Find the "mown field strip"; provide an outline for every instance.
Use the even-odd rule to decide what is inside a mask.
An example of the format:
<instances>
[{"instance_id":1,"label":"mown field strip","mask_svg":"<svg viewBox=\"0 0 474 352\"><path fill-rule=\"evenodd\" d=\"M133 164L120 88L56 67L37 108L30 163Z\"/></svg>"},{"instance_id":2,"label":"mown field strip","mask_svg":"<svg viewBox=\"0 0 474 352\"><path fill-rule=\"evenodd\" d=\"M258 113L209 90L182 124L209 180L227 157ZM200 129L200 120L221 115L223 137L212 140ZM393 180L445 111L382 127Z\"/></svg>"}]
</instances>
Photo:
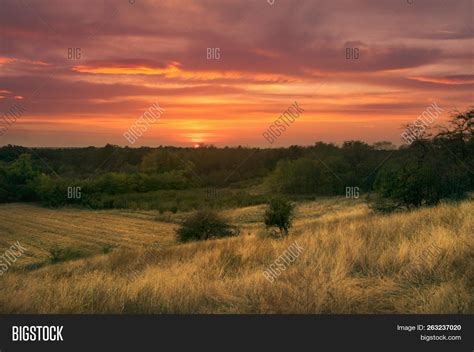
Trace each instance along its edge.
<instances>
[{"instance_id":1,"label":"mown field strip","mask_svg":"<svg viewBox=\"0 0 474 352\"><path fill-rule=\"evenodd\" d=\"M0 252L4 251L16 241L20 241L28 250L23 257L18 260L18 264L23 264L43 260L48 257L49 249L55 246L60 247L69 247L79 250L86 250L90 252L100 252L104 246L141 247L157 242L164 246L169 246L175 242L174 230L176 225L155 221L151 215L138 217L128 216L119 212L78 210L74 209L48 209L26 204L9 204L0 206Z\"/></svg>"}]
</instances>

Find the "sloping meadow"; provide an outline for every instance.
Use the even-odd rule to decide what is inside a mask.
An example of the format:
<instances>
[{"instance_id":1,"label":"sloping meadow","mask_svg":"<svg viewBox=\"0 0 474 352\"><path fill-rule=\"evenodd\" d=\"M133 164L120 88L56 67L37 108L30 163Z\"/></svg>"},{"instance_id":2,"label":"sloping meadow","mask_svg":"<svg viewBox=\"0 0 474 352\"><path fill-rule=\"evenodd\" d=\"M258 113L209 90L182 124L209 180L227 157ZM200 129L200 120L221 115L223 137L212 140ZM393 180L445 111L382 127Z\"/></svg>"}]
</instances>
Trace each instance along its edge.
<instances>
[{"instance_id":1,"label":"sloping meadow","mask_svg":"<svg viewBox=\"0 0 474 352\"><path fill-rule=\"evenodd\" d=\"M351 205L342 200L332 200L335 211L324 215L317 201L298 205L295 224L287 238L279 240L262 236L263 226L255 222L238 224L245 228L239 237L158 247L116 248L105 254L44 267L36 270L7 272L0 280L0 312L5 313L309 313L473 313L474 279L474 221L472 216L474 203L468 201L384 216L373 214L360 203ZM294 256L283 254L295 243L301 250ZM236 209L234 219L246 219L241 209ZM273 280L263 274L271 271ZM252 213L262 210L253 209Z\"/></svg>"}]
</instances>

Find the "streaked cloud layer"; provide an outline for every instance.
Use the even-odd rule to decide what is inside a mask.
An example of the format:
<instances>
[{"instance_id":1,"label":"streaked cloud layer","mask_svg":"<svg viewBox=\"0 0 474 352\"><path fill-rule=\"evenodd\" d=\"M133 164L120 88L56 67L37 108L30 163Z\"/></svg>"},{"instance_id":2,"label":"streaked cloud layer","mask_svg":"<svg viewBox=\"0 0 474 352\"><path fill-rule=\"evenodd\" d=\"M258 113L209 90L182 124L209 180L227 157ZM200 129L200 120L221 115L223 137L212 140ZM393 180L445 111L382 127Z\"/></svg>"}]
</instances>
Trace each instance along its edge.
<instances>
[{"instance_id":1,"label":"streaked cloud layer","mask_svg":"<svg viewBox=\"0 0 474 352\"><path fill-rule=\"evenodd\" d=\"M77 146L113 144L126 145L123 133L156 101L166 112L138 141L136 145L192 145L200 141L220 145L267 145L262 133L295 100L306 111L275 145L310 144L318 140L338 142L351 139L400 141L401 124L413 121L434 100L447 111L472 107L474 82L473 61L472 0L413 0L411 4L405 0L344 0L335 2L302 0L276 0L273 6L263 0L189 0L151 1L137 0L132 4L127 0L101 1L77 0L73 1L5 0L0 5L2 43L0 50L0 106L2 113L18 100L28 102L26 112L0 140L0 144L19 144L31 146ZM220 48L220 60L207 60L207 48ZM359 49L358 60L346 60L347 47ZM80 59L69 60L68 48L80 48Z\"/></svg>"}]
</instances>

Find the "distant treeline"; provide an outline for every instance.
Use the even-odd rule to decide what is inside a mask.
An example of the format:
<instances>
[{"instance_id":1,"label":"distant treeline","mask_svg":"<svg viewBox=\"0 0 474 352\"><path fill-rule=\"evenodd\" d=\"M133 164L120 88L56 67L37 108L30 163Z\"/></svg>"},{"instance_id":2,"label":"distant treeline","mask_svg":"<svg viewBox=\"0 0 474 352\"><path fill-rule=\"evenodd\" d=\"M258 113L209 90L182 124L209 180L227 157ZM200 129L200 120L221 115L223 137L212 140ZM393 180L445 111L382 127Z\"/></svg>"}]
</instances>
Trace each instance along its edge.
<instances>
[{"instance_id":1,"label":"distant treeline","mask_svg":"<svg viewBox=\"0 0 474 352\"><path fill-rule=\"evenodd\" d=\"M71 187L81 187L82 193L96 198L103 195L120 195L151 192L161 190L180 190L207 187L244 187L249 184L262 184L275 193L291 195L344 195L347 187L358 187L361 192L372 193L378 200L390 200L390 204L384 203L383 207L415 207L425 204L433 204L442 199L459 199L474 188L474 162L473 121L474 109L463 113L455 114L449 124L432 135L423 130L418 132L412 143L397 148L388 142L381 142L370 145L360 141L347 141L340 146L319 142L311 146L293 146L286 148L265 149L240 147L217 148L211 145L197 148L157 147L132 148L107 145L102 148L29 148L8 145L0 148L0 202L25 201L40 201L47 205L56 206L68 203L66 188Z\"/></svg>"}]
</instances>

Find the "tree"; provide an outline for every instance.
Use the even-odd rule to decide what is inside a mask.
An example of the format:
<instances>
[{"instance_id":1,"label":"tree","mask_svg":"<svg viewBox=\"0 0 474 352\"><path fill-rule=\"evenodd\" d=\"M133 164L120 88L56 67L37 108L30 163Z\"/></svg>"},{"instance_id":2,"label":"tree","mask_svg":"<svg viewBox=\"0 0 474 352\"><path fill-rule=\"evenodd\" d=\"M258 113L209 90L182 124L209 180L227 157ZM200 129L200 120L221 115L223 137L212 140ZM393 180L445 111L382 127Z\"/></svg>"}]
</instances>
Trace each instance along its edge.
<instances>
[{"instance_id":1,"label":"tree","mask_svg":"<svg viewBox=\"0 0 474 352\"><path fill-rule=\"evenodd\" d=\"M384 165L378 173L374 185L374 189L377 193L372 208L378 211L392 211L398 209L409 209L427 205L433 205L438 203L442 200L459 200L465 198L474 185L474 150L473 146L474 116L474 110L472 109L464 113L455 112L447 127L439 126L440 132L433 137L420 126L414 126L420 130L414 134L416 137L409 146L400 150L397 157Z\"/></svg>"},{"instance_id":2,"label":"tree","mask_svg":"<svg viewBox=\"0 0 474 352\"><path fill-rule=\"evenodd\" d=\"M473 139L474 131L474 109L470 109L464 113L458 112L460 111L455 111L448 123L447 127L441 125L440 130L436 137L441 138L456 140L463 142L467 142Z\"/></svg>"},{"instance_id":3,"label":"tree","mask_svg":"<svg viewBox=\"0 0 474 352\"><path fill-rule=\"evenodd\" d=\"M238 235L239 231L234 227L228 224L225 220L212 210L206 210L199 210L188 218L184 222L177 232L177 237L180 242L184 242L200 240L206 240L215 238L219 238Z\"/></svg>"},{"instance_id":4,"label":"tree","mask_svg":"<svg viewBox=\"0 0 474 352\"><path fill-rule=\"evenodd\" d=\"M51 207L57 207L65 205L67 200L66 195L67 186L62 184L62 182L47 175L41 174L36 178L35 182L36 186L35 190L38 197L43 205Z\"/></svg>"},{"instance_id":5,"label":"tree","mask_svg":"<svg viewBox=\"0 0 474 352\"><path fill-rule=\"evenodd\" d=\"M269 201L268 207L265 213L265 217L264 221L267 228L272 227L276 227L279 229L281 237L288 235L289 228L291 227L292 217L293 217L294 205L288 201L282 198L274 198Z\"/></svg>"},{"instance_id":6,"label":"tree","mask_svg":"<svg viewBox=\"0 0 474 352\"><path fill-rule=\"evenodd\" d=\"M35 200L34 184L34 180L37 174L37 173L33 167L32 159L30 154L21 154L17 159L8 166L4 172L4 177L6 181L7 185L8 196L10 201L28 201Z\"/></svg>"},{"instance_id":7,"label":"tree","mask_svg":"<svg viewBox=\"0 0 474 352\"><path fill-rule=\"evenodd\" d=\"M155 173L160 173L184 169L186 165L184 161L177 156L171 151L167 149L163 148L159 148L154 150L143 156L140 166L140 170L143 172L152 174Z\"/></svg>"},{"instance_id":8,"label":"tree","mask_svg":"<svg viewBox=\"0 0 474 352\"><path fill-rule=\"evenodd\" d=\"M471 187L474 187L474 110L473 108L463 113L455 111L447 126L439 126L440 130L432 142L442 148L445 153L444 157L447 159L452 159L458 163L462 163L465 170L467 171L471 181Z\"/></svg>"},{"instance_id":9,"label":"tree","mask_svg":"<svg viewBox=\"0 0 474 352\"><path fill-rule=\"evenodd\" d=\"M330 194L332 190L333 175L327 173L327 169L322 166L318 161L307 158L300 158L295 160L289 160L285 159L279 161L273 173L267 179L268 185L273 189L281 193L298 195L311 194Z\"/></svg>"}]
</instances>

